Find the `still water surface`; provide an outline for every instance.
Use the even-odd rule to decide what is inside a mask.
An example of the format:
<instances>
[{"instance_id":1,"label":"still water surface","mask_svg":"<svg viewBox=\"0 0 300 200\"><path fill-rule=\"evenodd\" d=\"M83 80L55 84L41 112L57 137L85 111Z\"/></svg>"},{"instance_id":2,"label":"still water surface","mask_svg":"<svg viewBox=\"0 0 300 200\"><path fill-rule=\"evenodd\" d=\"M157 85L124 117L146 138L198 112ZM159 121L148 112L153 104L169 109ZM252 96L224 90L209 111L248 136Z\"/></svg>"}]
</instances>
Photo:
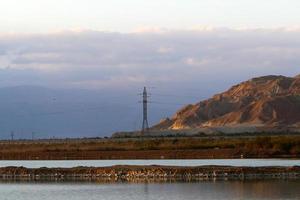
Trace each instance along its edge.
<instances>
[{"instance_id":1,"label":"still water surface","mask_svg":"<svg viewBox=\"0 0 300 200\"><path fill-rule=\"evenodd\" d=\"M55 161L51 160L43 161L0 161L0 167L13 166L23 166L28 168L51 167L63 167L70 168L68 167L86 166L101 167L117 165L155 165L178 166L192 166L215 165L243 166L257 167L255 166L300 166L300 160L284 159L195 159L193 160L69 160Z\"/></svg>"},{"instance_id":2,"label":"still water surface","mask_svg":"<svg viewBox=\"0 0 300 200\"><path fill-rule=\"evenodd\" d=\"M300 199L300 181L268 180L262 181L211 181L195 183L174 183L152 184L108 184L86 183L0 183L0 200L80 200L164 200L216 200L220 199L225 200L239 199L248 200L256 199L260 200L275 199Z\"/></svg>"}]
</instances>

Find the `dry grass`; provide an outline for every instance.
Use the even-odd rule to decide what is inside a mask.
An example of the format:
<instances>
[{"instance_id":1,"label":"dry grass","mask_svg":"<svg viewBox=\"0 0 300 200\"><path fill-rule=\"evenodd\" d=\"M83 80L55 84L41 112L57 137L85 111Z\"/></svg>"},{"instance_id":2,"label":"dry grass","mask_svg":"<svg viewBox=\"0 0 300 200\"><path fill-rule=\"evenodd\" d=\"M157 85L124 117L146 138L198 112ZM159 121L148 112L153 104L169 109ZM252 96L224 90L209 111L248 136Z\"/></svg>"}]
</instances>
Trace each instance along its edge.
<instances>
[{"instance_id":1,"label":"dry grass","mask_svg":"<svg viewBox=\"0 0 300 200\"><path fill-rule=\"evenodd\" d=\"M234 149L248 153L254 153L259 154L260 151L267 151L274 154L300 154L300 136L271 136L267 137L225 137L203 138L160 138L152 139L154 138L142 139L120 139L74 140L65 140L58 142L49 142L43 141L37 142L28 142L2 143L0 146L0 152L49 152L54 151L58 152L63 151L73 151L77 152L86 151L117 151L160 150L173 150L208 149Z\"/></svg>"}]
</instances>

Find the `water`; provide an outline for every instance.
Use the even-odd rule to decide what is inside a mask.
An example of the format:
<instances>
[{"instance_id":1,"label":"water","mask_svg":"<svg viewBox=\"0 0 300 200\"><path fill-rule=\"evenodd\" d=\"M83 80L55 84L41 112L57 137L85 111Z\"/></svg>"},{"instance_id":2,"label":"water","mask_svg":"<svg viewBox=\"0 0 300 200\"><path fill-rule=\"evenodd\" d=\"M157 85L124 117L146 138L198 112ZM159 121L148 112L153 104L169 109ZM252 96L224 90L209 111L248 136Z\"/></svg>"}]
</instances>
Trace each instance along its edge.
<instances>
[{"instance_id":1,"label":"water","mask_svg":"<svg viewBox=\"0 0 300 200\"><path fill-rule=\"evenodd\" d=\"M209 181L178 183L142 183L138 184L126 183L110 183L88 182L0 182L0 200L54 200L64 200L68 199L77 200L120 200L118 199L127 200L198 200L229 200L242 199L251 200L256 199L260 200L275 199L280 199L293 200L300 199L300 180L293 180L263 180L241 181ZM163 165L190 166L213 165L250 166L291 166L300 165L300 160L278 159L214 159L208 160L200 159L198 160L99 160L45 161L0 161L0 167L9 166L23 166L32 168L45 167L63 167L90 166L99 167L117 165Z\"/></svg>"},{"instance_id":2,"label":"water","mask_svg":"<svg viewBox=\"0 0 300 200\"><path fill-rule=\"evenodd\" d=\"M287 199L291 200L300 198L300 181L286 181L282 180L274 181L268 181L223 181L211 182L213 181L194 183L175 183L153 184L108 184L86 183L0 183L0 200L54 200L65 200L69 199L76 200L148 200L206 200L216 200L220 199L225 200L240 199L249 200L256 199L260 200L275 199Z\"/></svg>"},{"instance_id":3,"label":"water","mask_svg":"<svg viewBox=\"0 0 300 200\"><path fill-rule=\"evenodd\" d=\"M257 166L300 166L300 160L284 159L195 159L193 160L67 160L55 161L51 160L43 161L0 161L0 167L13 166L23 166L29 168L50 167L48 168L57 167L64 167L68 168L71 167L84 166L101 167L117 165L155 165L178 166L192 166L215 165L243 166L259 167Z\"/></svg>"}]
</instances>

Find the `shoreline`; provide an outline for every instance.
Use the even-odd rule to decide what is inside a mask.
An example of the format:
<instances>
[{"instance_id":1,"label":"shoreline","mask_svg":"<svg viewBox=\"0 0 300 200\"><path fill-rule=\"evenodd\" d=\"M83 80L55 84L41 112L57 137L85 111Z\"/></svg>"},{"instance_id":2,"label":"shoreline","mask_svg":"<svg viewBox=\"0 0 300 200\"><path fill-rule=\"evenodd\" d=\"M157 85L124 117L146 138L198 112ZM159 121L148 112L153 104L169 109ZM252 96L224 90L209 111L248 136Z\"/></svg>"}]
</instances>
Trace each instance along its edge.
<instances>
[{"instance_id":1,"label":"shoreline","mask_svg":"<svg viewBox=\"0 0 300 200\"><path fill-rule=\"evenodd\" d=\"M85 167L63 168L36 168L14 167L4 167L0 168L0 180L5 181L82 181L116 182L143 182L147 181L154 182L179 181L194 181L217 180L244 180L277 179L300 180L300 166L288 167L243 167L221 166L210 166L188 167L164 166L153 165L149 166L116 165L118 166L104 167Z\"/></svg>"},{"instance_id":2,"label":"shoreline","mask_svg":"<svg viewBox=\"0 0 300 200\"><path fill-rule=\"evenodd\" d=\"M238 159L242 158L255 159L300 159L300 154L271 154L267 151L262 151L256 154L252 154L235 149L183 149L176 150L172 149L170 150L123 150L89 151L62 151L20 152L0 152L0 160L128 160L151 159Z\"/></svg>"}]
</instances>

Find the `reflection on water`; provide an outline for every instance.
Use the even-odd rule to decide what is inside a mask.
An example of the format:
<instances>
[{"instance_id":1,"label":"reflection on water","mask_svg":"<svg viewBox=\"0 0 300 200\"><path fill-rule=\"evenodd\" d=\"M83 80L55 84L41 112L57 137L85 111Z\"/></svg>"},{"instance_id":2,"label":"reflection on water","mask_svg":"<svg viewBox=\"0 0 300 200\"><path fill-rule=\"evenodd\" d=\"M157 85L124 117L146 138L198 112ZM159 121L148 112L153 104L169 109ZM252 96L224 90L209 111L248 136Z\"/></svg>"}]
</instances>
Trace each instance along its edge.
<instances>
[{"instance_id":1,"label":"reflection on water","mask_svg":"<svg viewBox=\"0 0 300 200\"><path fill-rule=\"evenodd\" d=\"M194 200L224 199L226 200L237 199L300 199L300 181L298 180L290 181L278 180L274 181L268 180L264 180L260 181L212 181L193 183L180 183L146 184L127 184L123 183L117 184L76 183L0 183L0 200L42 200L64 200L68 199L77 200L83 200L87 199L92 200L117 200L121 199L126 200Z\"/></svg>"},{"instance_id":2,"label":"reflection on water","mask_svg":"<svg viewBox=\"0 0 300 200\"><path fill-rule=\"evenodd\" d=\"M255 167L256 166L296 166L296 165L300 166L300 159L179 159L177 160L59 160L61 161L53 160L29 161L20 160L14 161L10 161L0 160L0 167L13 166L23 166L29 168L50 167L48 168L59 167L69 167L86 166L101 167L117 165L156 165L179 166L192 166L215 165L243 166Z\"/></svg>"}]
</instances>

